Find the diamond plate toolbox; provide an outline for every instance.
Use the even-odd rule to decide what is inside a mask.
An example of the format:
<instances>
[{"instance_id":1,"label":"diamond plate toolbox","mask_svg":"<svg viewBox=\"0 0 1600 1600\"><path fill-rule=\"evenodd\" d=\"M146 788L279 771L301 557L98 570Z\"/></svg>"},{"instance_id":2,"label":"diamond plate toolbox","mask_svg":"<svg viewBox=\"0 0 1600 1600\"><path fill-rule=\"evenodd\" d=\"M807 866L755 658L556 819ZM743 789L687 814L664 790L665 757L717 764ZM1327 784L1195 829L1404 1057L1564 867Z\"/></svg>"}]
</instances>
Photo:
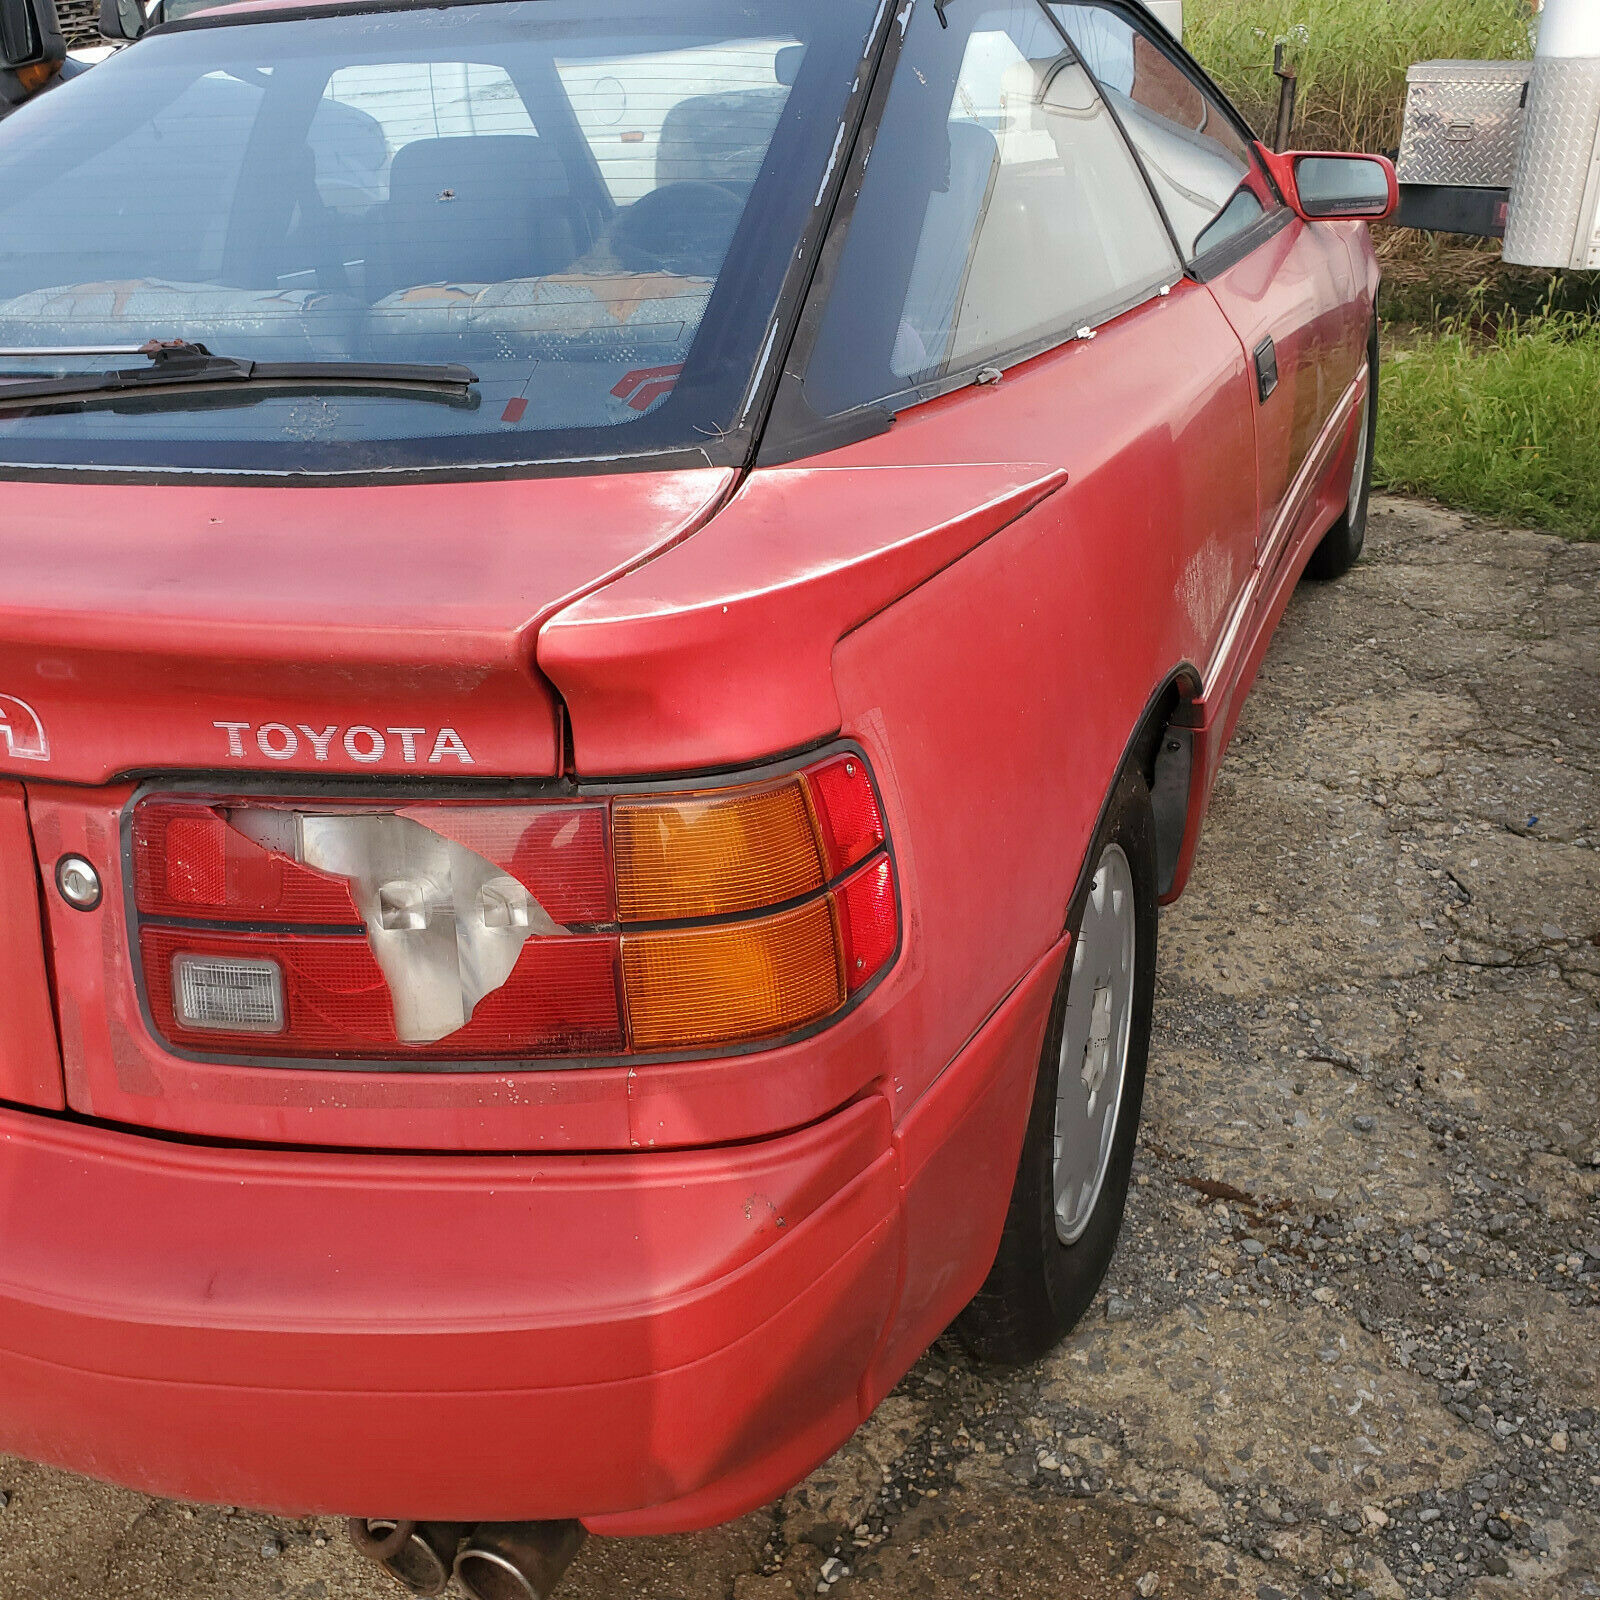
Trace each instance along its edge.
<instances>
[{"instance_id":1,"label":"diamond plate toolbox","mask_svg":"<svg viewBox=\"0 0 1600 1600\"><path fill-rule=\"evenodd\" d=\"M1444 60L1417 63L1408 70L1407 101L1397 171L1401 183L1496 188L1510 187L1515 171L1523 117L1523 101L1532 66L1530 61L1493 62Z\"/></svg>"}]
</instances>

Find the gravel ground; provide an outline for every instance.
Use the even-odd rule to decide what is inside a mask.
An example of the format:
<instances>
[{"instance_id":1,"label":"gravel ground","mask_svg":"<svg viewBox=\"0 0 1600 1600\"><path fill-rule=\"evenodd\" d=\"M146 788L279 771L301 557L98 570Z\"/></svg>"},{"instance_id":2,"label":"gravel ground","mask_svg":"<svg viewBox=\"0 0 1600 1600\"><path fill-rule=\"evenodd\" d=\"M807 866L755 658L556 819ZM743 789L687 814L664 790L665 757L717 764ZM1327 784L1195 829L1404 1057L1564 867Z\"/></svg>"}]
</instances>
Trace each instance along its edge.
<instances>
[{"instance_id":1,"label":"gravel ground","mask_svg":"<svg viewBox=\"0 0 1600 1600\"><path fill-rule=\"evenodd\" d=\"M1002 1373L977 1367L948 1341L927 1356L848 1447L775 1507L693 1539L591 1544L562 1593L571 1599L765 1600L993 1597L1508 1597L1600 1596L1600 753L1594 680L1600 661L1600 548L1489 528L1428 506L1376 502L1365 562L1341 585L1302 590L1284 623L1223 774L1192 888L1164 918L1151 1085L1128 1222L1106 1291L1067 1345L1035 1367ZM0 1595L7 1600L361 1600L399 1593L342 1547L334 1525L164 1504L0 1458Z\"/></svg>"}]
</instances>

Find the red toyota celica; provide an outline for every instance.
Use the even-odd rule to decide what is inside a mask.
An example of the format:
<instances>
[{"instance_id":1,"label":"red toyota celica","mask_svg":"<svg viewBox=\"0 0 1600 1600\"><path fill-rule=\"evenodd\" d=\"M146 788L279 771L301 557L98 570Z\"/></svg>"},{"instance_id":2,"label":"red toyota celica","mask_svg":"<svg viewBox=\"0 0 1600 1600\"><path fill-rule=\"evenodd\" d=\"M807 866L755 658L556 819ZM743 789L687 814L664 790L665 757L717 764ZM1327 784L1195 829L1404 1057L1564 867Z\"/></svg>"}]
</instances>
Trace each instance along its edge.
<instances>
[{"instance_id":1,"label":"red toyota celica","mask_svg":"<svg viewBox=\"0 0 1600 1600\"><path fill-rule=\"evenodd\" d=\"M1361 552L1374 418L1376 267L1365 223L1393 206L1393 171L1377 157L1271 154L1143 7L1104 0L497 0L273 2L189 15L14 113L0 136L0 1448L160 1494L358 1518L358 1538L422 1593L457 1568L475 1594L542 1593L579 1535L695 1529L772 1499L836 1448L949 1323L984 1357L1031 1359L1074 1326L1105 1272L1125 1204L1150 1038L1158 906L1183 888L1218 765L1272 630L1302 572L1337 577Z\"/></svg>"}]
</instances>

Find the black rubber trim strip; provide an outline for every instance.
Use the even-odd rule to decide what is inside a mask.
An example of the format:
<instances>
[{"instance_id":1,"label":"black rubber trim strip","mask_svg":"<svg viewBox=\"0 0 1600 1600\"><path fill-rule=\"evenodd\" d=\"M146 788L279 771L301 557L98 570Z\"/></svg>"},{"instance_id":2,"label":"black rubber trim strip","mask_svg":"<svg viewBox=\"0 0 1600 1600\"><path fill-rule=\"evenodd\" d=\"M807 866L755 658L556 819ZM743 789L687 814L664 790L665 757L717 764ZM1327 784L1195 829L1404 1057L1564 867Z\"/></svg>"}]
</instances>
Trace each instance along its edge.
<instances>
[{"instance_id":1,"label":"black rubber trim strip","mask_svg":"<svg viewBox=\"0 0 1600 1600\"><path fill-rule=\"evenodd\" d=\"M713 447L625 454L612 458L573 458L531 462L472 465L398 466L376 469L266 472L246 469L106 466L49 464L37 466L8 462L0 463L0 481L122 485L266 487L288 490L389 485L447 484L705 469L737 469L742 463L742 454Z\"/></svg>"},{"instance_id":2,"label":"black rubber trim strip","mask_svg":"<svg viewBox=\"0 0 1600 1600\"><path fill-rule=\"evenodd\" d=\"M1212 281L1250 255L1253 251L1290 225L1296 214L1286 207L1267 212L1248 227L1199 257L1189 266L1189 276L1203 284Z\"/></svg>"}]
</instances>

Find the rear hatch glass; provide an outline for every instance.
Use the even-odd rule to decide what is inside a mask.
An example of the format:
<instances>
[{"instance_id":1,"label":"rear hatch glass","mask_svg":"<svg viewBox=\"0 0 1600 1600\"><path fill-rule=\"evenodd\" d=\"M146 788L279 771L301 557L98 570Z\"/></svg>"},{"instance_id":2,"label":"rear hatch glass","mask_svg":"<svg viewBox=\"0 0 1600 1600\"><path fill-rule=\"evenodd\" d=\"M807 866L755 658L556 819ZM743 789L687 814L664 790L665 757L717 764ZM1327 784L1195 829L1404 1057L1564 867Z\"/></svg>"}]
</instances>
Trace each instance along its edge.
<instances>
[{"instance_id":1,"label":"rear hatch glass","mask_svg":"<svg viewBox=\"0 0 1600 1600\"><path fill-rule=\"evenodd\" d=\"M267 472L433 467L710 451L736 421L825 173L876 10L869 0L653 3L649 0L522 0L518 3L334 14L280 21L203 16L147 39L5 121L0 139L0 463ZM139 365L102 352L180 338L220 356L264 363L450 363L472 370L472 398L305 385L301 391L242 384L4 410L5 382Z\"/></svg>"}]
</instances>

